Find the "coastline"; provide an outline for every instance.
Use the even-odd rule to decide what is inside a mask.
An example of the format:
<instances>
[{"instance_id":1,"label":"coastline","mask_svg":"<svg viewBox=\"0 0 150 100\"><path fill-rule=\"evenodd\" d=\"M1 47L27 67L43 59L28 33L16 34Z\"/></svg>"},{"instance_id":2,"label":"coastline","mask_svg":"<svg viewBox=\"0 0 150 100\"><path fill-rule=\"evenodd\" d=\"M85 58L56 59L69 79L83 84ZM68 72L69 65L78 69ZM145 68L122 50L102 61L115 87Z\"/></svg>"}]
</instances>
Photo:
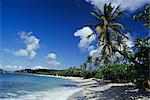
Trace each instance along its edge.
<instances>
[{"instance_id":1,"label":"coastline","mask_svg":"<svg viewBox=\"0 0 150 100\"><path fill-rule=\"evenodd\" d=\"M136 89L134 84L132 83L112 83L108 80L98 79L92 78L88 79L84 79L80 77L70 77L60 76L48 75L34 74L30 74L32 75L41 76L52 77L61 78L73 81L74 82L79 84L80 89L72 94L73 95L68 96L68 99L66 100L113 100L111 99L116 100L132 99L137 100L148 100L150 97L150 95L146 96L148 95L139 94L138 89Z\"/></svg>"},{"instance_id":2,"label":"coastline","mask_svg":"<svg viewBox=\"0 0 150 100\"><path fill-rule=\"evenodd\" d=\"M32 74L30 75L41 76L50 77L61 78L72 81L76 83L77 83L80 88L80 89L72 94L73 95L68 96L68 99L66 100L78 100L76 99L80 97L83 98L83 93L82 95L83 87L81 86L81 82L85 80L87 80L80 77L75 77L69 76L71 77L67 76L68 77L62 76L48 75L36 74ZM83 100L82 98L81 100Z\"/></svg>"}]
</instances>

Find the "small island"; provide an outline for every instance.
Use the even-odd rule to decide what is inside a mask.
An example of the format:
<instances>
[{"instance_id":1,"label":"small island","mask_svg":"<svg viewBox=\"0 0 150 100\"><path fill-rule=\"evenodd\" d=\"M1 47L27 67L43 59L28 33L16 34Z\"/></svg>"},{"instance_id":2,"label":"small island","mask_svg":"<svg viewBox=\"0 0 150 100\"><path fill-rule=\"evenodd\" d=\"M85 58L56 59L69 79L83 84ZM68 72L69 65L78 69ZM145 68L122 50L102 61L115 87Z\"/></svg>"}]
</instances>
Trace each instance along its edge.
<instances>
[{"instance_id":1,"label":"small island","mask_svg":"<svg viewBox=\"0 0 150 100\"><path fill-rule=\"evenodd\" d=\"M0 73L6 73L8 72L2 69L0 69Z\"/></svg>"}]
</instances>

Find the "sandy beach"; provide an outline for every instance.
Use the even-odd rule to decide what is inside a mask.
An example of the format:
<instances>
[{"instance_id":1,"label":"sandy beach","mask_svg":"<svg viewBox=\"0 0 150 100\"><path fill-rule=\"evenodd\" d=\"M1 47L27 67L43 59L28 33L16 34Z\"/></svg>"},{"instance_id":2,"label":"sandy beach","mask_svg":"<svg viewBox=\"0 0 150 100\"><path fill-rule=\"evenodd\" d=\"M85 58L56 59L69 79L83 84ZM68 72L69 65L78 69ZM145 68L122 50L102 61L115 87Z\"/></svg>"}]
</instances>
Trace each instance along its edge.
<instances>
[{"instance_id":1,"label":"sandy beach","mask_svg":"<svg viewBox=\"0 0 150 100\"><path fill-rule=\"evenodd\" d=\"M45 75L39 75L42 76L46 76L53 77L62 78L74 81L74 82L78 83L81 88L81 90L75 93L67 99L70 100L149 100L150 98L150 94L146 93L142 93L138 90L140 89L136 89L133 83L112 83L108 80L96 79L95 78L85 79L78 77L67 77L61 76Z\"/></svg>"},{"instance_id":2,"label":"sandy beach","mask_svg":"<svg viewBox=\"0 0 150 100\"><path fill-rule=\"evenodd\" d=\"M78 78L73 81L75 81L79 83L82 88L82 90L69 97L68 100L149 100L150 98L150 94L146 93L140 93L140 91L139 90L135 88L134 84L130 83L109 83L111 82L107 80L97 79L92 78L90 79L86 79ZM73 77L72 79L74 79Z\"/></svg>"}]
</instances>

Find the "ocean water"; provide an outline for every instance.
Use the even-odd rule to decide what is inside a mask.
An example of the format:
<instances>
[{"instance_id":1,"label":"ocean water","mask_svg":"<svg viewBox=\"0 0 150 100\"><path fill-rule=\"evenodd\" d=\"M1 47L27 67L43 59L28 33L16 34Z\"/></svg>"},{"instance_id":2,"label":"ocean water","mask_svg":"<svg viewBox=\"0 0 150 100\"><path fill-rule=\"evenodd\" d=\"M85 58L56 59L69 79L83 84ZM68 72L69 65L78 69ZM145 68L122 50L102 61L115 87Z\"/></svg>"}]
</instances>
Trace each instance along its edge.
<instances>
[{"instance_id":1,"label":"ocean water","mask_svg":"<svg viewBox=\"0 0 150 100\"><path fill-rule=\"evenodd\" d=\"M53 77L44 76L40 76L24 74L16 74L9 73L5 74L0 74L0 100L65 100L74 93L80 91L81 89L81 88L77 86L79 85L71 81L65 79Z\"/></svg>"}]
</instances>

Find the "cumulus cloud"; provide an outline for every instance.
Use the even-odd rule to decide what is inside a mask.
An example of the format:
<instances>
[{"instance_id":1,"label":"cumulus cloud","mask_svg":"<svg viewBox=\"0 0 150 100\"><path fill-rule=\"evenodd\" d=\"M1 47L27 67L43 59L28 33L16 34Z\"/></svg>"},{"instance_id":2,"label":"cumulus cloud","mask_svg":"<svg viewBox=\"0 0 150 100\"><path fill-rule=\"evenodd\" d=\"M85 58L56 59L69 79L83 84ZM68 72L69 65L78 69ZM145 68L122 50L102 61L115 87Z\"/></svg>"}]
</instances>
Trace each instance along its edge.
<instances>
[{"instance_id":1,"label":"cumulus cloud","mask_svg":"<svg viewBox=\"0 0 150 100\"><path fill-rule=\"evenodd\" d=\"M96 54L97 56L98 50L96 49L94 49L90 51L89 54L90 56L94 56Z\"/></svg>"},{"instance_id":2,"label":"cumulus cloud","mask_svg":"<svg viewBox=\"0 0 150 100\"><path fill-rule=\"evenodd\" d=\"M49 59L48 64L55 67L60 67L61 66L60 62L59 62L55 60L50 60Z\"/></svg>"},{"instance_id":3,"label":"cumulus cloud","mask_svg":"<svg viewBox=\"0 0 150 100\"><path fill-rule=\"evenodd\" d=\"M56 58L56 54L54 53L49 53L47 56L47 58L55 60Z\"/></svg>"},{"instance_id":4,"label":"cumulus cloud","mask_svg":"<svg viewBox=\"0 0 150 100\"><path fill-rule=\"evenodd\" d=\"M48 55L47 53L46 59L47 57L47 62L50 66L59 67L61 66L61 63L57 61L57 57L55 53L49 53Z\"/></svg>"},{"instance_id":5,"label":"cumulus cloud","mask_svg":"<svg viewBox=\"0 0 150 100\"><path fill-rule=\"evenodd\" d=\"M34 51L30 51L29 54L29 58L32 59L38 54Z\"/></svg>"},{"instance_id":6,"label":"cumulus cloud","mask_svg":"<svg viewBox=\"0 0 150 100\"><path fill-rule=\"evenodd\" d=\"M16 56L28 56L28 51L24 49L21 49L16 52L15 53Z\"/></svg>"},{"instance_id":7,"label":"cumulus cloud","mask_svg":"<svg viewBox=\"0 0 150 100\"><path fill-rule=\"evenodd\" d=\"M93 45L92 45L88 47L88 51L94 50L95 46Z\"/></svg>"},{"instance_id":8,"label":"cumulus cloud","mask_svg":"<svg viewBox=\"0 0 150 100\"><path fill-rule=\"evenodd\" d=\"M103 9L103 5L106 3L110 3L111 2L113 6L115 6L122 5L120 6L122 10L130 11L134 11L143 6L144 4L149 3L149 0L84 0L87 2L91 3L93 5L98 7L99 9Z\"/></svg>"},{"instance_id":9,"label":"cumulus cloud","mask_svg":"<svg viewBox=\"0 0 150 100\"><path fill-rule=\"evenodd\" d=\"M92 42L96 39L96 35L92 35L91 34L94 32L88 27L84 27L81 29L77 30L74 34L75 37L79 37L80 39L80 41L78 45L82 50L85 50L93 48L91 45ZM91 35L88 39L87 37L90 35Z\"/></svg>"},{"instance_id":10,"label":"cumulus cloud","mask_svg":"<svg viewBox=\"0 0 150 100\"><path fill-rule=\"evenodd\" d=\"M17 56L26 56L30 58L31 59L32 59L37 55L36 51L40 46L40 40L36 37L33 35L32 34L34 33L30 32L20 32L18 33L19 35L21 40L23 40L25 45L26 45L26 48L18 50L19 51L17 51L13 53Z\"/></svg>"}]
</instances>

